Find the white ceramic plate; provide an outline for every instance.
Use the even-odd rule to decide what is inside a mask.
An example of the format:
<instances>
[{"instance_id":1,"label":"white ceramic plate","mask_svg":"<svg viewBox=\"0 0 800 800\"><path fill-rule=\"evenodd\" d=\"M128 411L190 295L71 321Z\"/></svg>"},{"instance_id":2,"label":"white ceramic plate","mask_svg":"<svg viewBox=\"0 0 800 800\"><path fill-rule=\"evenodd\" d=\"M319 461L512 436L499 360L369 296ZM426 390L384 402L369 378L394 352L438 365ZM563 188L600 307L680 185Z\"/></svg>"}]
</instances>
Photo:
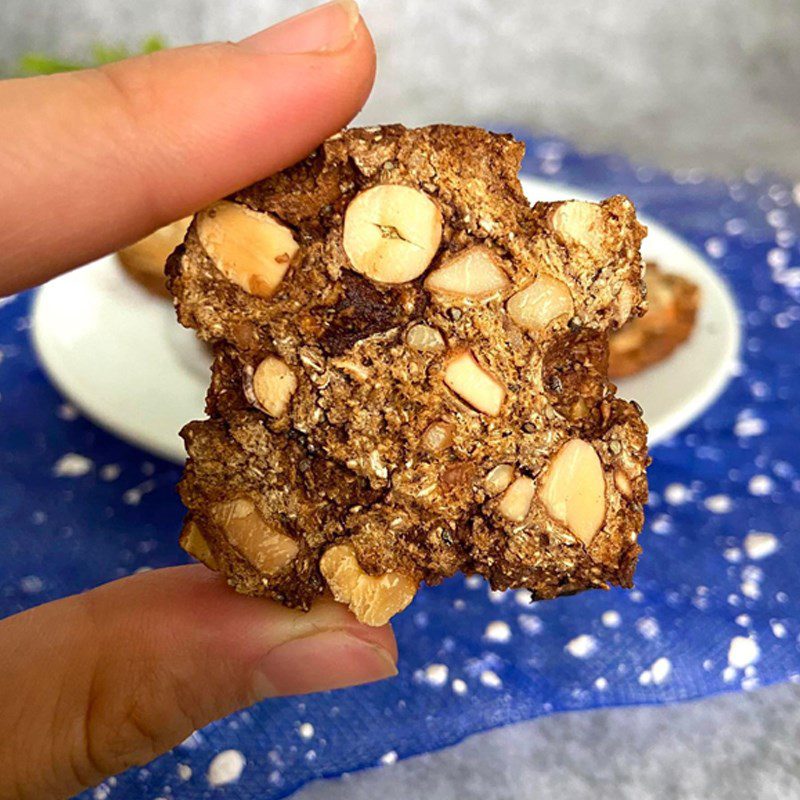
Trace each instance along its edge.
<instances>
[{"instance_id":1,"label":"white ceramic plate","mask_svg":"<svg viewBox=\"0 0 800 800\"><path fill-rule=\"evenodd\" d=\"M47 283L36 294L32 317L33 342L44 368L57 387L92 420L126 440L167 459L182 462L186 456L178 432L187 421L204 417L204 398L209 379L210 358L191 332L179 326L171 303L144 290L126 274L114 256L108 256Z\"/></svg>"},{"instance_id":2,"label":"white ceramic plate","mask_svg":"<svg viewBox=\"0 0 800 800\"><path fill-rule=\"evenodd\" d=\"M126 440L167 459L182 462L185 454L178 432L187 421L202 417L210 358L191 333L178 325L171 304L144 291L127 277L111 255L48 283L38 291L33 308L33 341L45 370L61 391L95 422ZM740 338L736 307L727 286L697 252L657 223L644 219L650 230L643 249L646 258L660 262L667 270L688 276L700 286L702 296L698 322L691 339L667 360L637 376L619 381L619 395L640 402L650 429L650 445L671 436L700 414L719 395L732 373L738 353ZM577 197L593 198L571 187L525 178L522 183L530 199L546 201Z\"/></svg>"}]
</instances>

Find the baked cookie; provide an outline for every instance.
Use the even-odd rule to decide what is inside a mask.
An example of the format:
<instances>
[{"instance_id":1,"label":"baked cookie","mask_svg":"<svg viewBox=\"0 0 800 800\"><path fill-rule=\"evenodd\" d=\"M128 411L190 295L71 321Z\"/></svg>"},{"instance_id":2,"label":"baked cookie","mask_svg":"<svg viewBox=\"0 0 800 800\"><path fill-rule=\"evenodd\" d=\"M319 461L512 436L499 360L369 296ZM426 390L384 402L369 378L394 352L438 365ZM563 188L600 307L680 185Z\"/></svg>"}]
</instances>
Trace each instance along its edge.
<instances>
[{"instance_id":1,"label":"baked cookie","mask_svg":"<svg viewBox=\"0 0 800 800\"><path fill-rule=\"evenodd\" d=\"M610 335L609 374L613 379L635 374L663 360L688 339L694 328L700 295L698 286L684 277L664 272L654 263L648 263L646 273L648 309L644 316L630 321L620 330Z\"/></svg>"},{"instance_id":2,"label":"baked cookie","mask_svg":"<svg viewBox=\"0 0 800 800\"><path fill-rule=\"evenodd\" d=\"M187 217L159 229L152 234L119 251L117 255L121 264L130 277L153 294L169 299L172 297L166 289L165 265L169 256L183 240L192 218Z\"/></svg>"},{"instance_id":3,"label":"baked cookie","mask_svg":"<svg viewBox=\"0 0 800 800\"><path fill-rule=\"evenodd\" d=\"M631 586L646 497L646 429L637 405L617 398L607 379L608 333L644 309L640 241L645 233L628 198L617 196L601 202L527 203L517 178L524 147L511 137L477 129L441 125L412 130L397 125L343 131L302 162L200 212L166 267L180 320L213 346L214 362L205 421L189 423L183 432L189 456L180 490L188 512L182 541L188 550L225 575L235 589L305 609L327 588L365 623L380 625L410 602L421 580L433 585L458 571L484 576L496 590L524 586L538 599L614 584Z\"/></svg>"}]
</instances>

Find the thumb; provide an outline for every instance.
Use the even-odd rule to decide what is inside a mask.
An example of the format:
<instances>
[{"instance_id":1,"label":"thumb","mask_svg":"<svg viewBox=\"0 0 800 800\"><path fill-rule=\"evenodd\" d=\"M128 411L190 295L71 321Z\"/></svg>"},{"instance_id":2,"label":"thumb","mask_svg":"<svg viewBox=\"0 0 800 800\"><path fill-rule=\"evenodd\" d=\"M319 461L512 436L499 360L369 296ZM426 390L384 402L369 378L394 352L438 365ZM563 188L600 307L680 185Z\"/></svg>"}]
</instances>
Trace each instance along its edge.
<instances>
[{"instance_id":1,"label":"thumb","mask_svg":"<svg viewBox=\"0 0 800 800\"><path fill-rule=\"evenodd\" d=\"M382 679L396 674L396 648L391 629L361 626L344 606L323 598L309 613L286 609L267 600L236 595L217 575L198 565L142 573L81 595L46 604L0 622L0 797L65 797L133 765L145 763L185 739L193 730L262 698L332 689Z\"/></svg>"}]
</instances>

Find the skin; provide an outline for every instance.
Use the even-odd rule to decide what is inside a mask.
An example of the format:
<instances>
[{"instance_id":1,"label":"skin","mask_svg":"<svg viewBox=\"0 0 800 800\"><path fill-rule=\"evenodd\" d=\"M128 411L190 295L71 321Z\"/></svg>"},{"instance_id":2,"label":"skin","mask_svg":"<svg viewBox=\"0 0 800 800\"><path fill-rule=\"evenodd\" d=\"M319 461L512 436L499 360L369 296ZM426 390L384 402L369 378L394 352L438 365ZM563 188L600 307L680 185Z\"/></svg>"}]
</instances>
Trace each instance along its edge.
<instances>
[{"instance_id":1,"label":"skin","mask_svg":"<svg viewBox=\"0 0 800 800\"><path fill-rule=\"evenodd\" d=\"M351 0L342 0L238 42L180 48L81 73L0 82L0 296L23 289L120 247L235 190L299 160L358 113L371 88L376 63L372 41ZM397 648L390 627L369 628L358 623L345 607L324 598L307 614L232 592L219 576L198 565L146 572L0 620L0 798L66 797L130 766L148 762L206 723L264 698L324 690L381 679L396 674Z\"/></svg>"}]
</instances>

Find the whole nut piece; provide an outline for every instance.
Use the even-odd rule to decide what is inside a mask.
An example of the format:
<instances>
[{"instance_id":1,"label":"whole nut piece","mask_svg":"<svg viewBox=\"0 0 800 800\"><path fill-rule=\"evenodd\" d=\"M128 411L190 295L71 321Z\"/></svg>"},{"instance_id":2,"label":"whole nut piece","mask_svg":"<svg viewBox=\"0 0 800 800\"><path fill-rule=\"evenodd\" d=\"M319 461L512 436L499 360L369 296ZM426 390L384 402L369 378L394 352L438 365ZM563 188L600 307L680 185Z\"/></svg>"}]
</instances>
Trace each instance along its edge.
<instances>
[{"instance_id":1,"label":"whole nut piece","mask_svg":"<svg viewBox=\"0 0 800 800\"><path fill-rule=\"evenodd\" d=\"M337 601L347 604L359 621L370 626L380 626L386 624L391 617L408 606L417 591L417 582L408 576L394 572L378 576L371 576L364 572L359 564L352 546L347 543L331 546L320 558L320 570Z\"/></svg>"},{"instance_id":2,"label":"whole nut piece","mask_svg":"<svg viewBox=\"0 0 800 800\"><path fill-rule=\"evenodd\" d=\"M539 331L544 329L554 320L565 315L572 317L574 307L570 291L562 281L547 275L540 275L531 285L514 294L508 301L507 309L513 321L523 329L531 331Z\"/></svg>"},{"instance_id":3,"label":"whole nut piece","mask_svg":"<svg viewBox=\"0 0 800 800\"><path fill-rule=\"evenodd\" d=\"M444 348L445 344L444 340L440 331L433 327L423 323L416 323L408 331L406 335L406 341L409 346L419 351L436 351Z\"/></svg>"},{"instance_id":4,"label":"whole nut piece","mask_svg":"<svg viewBox=\"0 0 800 800\"><path fill-rule=\"evenodd\" d=\"M164 292L164 270L166 261L176 247L182 243L192 218L186 217L161 228L148 236L123 249L118 252L119 257L125 267L145 277L149 276L158 279L158 285Z\"/></svg>"},{"instance_id":5,"label":"whole nut piece","mask_svg":"<svg viewBox=\"0 0 800 800\"><path fill-rule=\"evenodd\" d=\"M593 255L603 254L604 240L607 234L606 224L602 208L599 204L580 200L572 200L559 204L552 217L552 226L563 243L568 246L575 245L582 246Z\"/></svg>"},{"instance_id":6,"label":"whole nut piece","mask_svg":"<svg viewBox=\"0 0 800 800\"><path fill-rule=\"evenodd\" d=\"M620 288L617 294L616 303L617 310L616 317L619 325L624 325L630 318L637 296L633 286L629 284L623 284Z\"/></svg>"},{"instance_id":7,"label":"whole nut piece","mask_svg":"<svg viewBox=\"0 0 800 800\"><path fill-rule=\"evenodd\" d=\"M264 298L269 298L275 293L299 247L290 230L279 223L267 213L257 212L243 205L227 201L221 201L199 213L197 220L197 231L200 242L217 268L231 281L249 293Z\"/></svg>"},{"instance_id":8,"label":"whole nut piece","mask_svg":"<svg viewBox=\"0 0 800 800\"><path fill-rule=\"evenodd\" d=\"M288 407L290 400L298 385L297 378L289 366L279 358L272 356L268 356L259 363L252 377L253 391L258 404L264 411L274 417L279 417L283 415Z\"/></svg>"},{"instance_id":9,"label":"whole nut piece","mask_svg":"<svg viewBox=\"0 0 800 800\"><path fill-rule=\"evenodd\" d=\"M530 477L520 476L508 487L500 501L498 508L501 514L512 522L522 522L528 515L535 492L535 483Z\"/></svg>"},{"instance_id":10,"label":"whole nut piece","mask_svg":"<svg viewBox=\"0 0 800 800\"><path fill-rule=\"evenodd\" d=\"M446 261L426 278L424 285L431 292L448 297L483 299L499 293L511 283L501 266L502 260L487 247L478 244L458 253Z\"/></svg>"},{"instance_id":11,"label":"whole nut piece","mask_svg":"<svg viewBox=\"0 0 800 800\"><path fill-rule=\"evenodd\" d=\"M444 370L444 381L448 387L467 403L477 410L492 416L499 414L506 392L505 388L489 373L480 366L471 351L467 350L456 354L447 361Z\"/></svg>"},{"instance_id":12,"label":"whole nut piece","mask_svg":"<svg viewBox=\"0 0 800 800\"><path fill-rule=\"evenodd\" d=\"M370 376L370 372L369 368L364 366L361 362L354 359L342 358L332 360L333 366L349 375L358 381L363 382L367 380Z\"/></svg>"},{"instance_id":13,"label":"whole nut piece","mask_svg":"<svg viewBox=\"0 0 800 800\"><path fill-rule=\"evenodd\" d=\"M614 479L615 485L620 492L622 494L626 497L631 498L633 493L630 481L627 475L622 470L617 469L614 474Z\"/></svg>"},{"instance_id":14,"label":"whole nut piece","mask_svg":"<svg viewBox=\"0 0 800 800\"><path fill-rule=\"evenodd\" d=\"M184 526L179 539L180 546L190 555L211 569L216 570L219 568L217 563L202 532L199 527L194 521L190 520Z\"/></svg>"},{"instance_id":15,"label":"whole nut piece","mask_svg":"<svg viewBox=\"0 0 800 800\"><path fill-rule=\"evenodd\" d=\"M562 446L554 458L540 485L539 495L549 514L564 525L588 547L604 523L606 507L604 472L598 455L592 445L580 439L573 439Z\"/></svg>"},{"instance_id":16,"label":"whole nut piece","mask_svg":"<svg viewBox=\"0 0 800 800\"><path fill-rule=\"evenodd\" d=\"M297 542L287 534L278 521L265 519L250 500L243 498L219 503L212 507L212 516L215 522L222 527L229 542L259 571L267 575L272 575L288 565L296 556L299 550Z\"/></svg>"},{"instance_id":17,"label":"whole nut piece","mask_svg":"<svg viewBox=\"0 0 800 800\"><path fill-rule=\"evenodd\" d=\"M452 444L455 427L452 423L446 422L440 420L430 424L424 432L422 437L423 443L426 449L432 452L438 452L447 449Z\"/></svg>"},{"instance_id":18,"label":"whole nut piece","mask_svg":"<svg viewBox=\"0 0 800 800\"><path fill-rule=\"evenodd\" d=\"M515 470L513 466L509 464L500 464L493 468L484 478L484 487L490 495L495 495L505 490L509 485L513 479Z\"/></svg>"},{"instance_id":19,"label":"whole nut piece","mask_svg":"<svg viewBox=\"0 0 800 800\"><path fill-rule=\"evenodd\" d=\"M411 281L423 273L438 250L442 233L442 217L438 206L425 193L407 186L392 184L380 184L358 194L350 203L345 212L343 239L344 250L354 270L377 282L395 284Z\"/></svg>"}]
</instances>

